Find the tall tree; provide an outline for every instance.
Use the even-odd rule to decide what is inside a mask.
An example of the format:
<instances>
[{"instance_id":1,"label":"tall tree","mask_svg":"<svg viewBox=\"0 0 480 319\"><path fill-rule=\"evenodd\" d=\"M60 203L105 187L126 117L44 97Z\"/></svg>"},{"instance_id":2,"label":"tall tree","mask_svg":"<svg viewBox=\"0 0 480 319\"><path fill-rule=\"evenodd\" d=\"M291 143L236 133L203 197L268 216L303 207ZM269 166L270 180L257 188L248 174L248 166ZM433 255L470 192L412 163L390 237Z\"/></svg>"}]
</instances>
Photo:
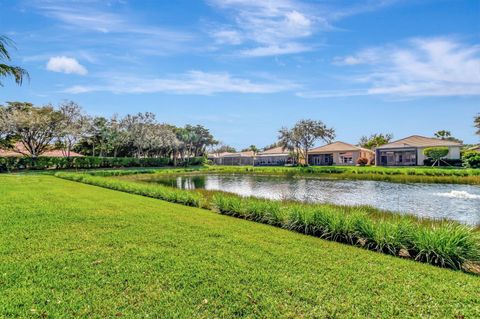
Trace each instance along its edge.
<instances>
[{"instance_id":1,"label":"tall tree","mask_svg":"<svg viewBox=\"0 0 480 319\"><path fill-rule=\"evenodd\" d=\"M461 143L463 143L463 141L452 136L451 132L447 130L441 130L434 133L434 135L435 137L440 139L445 140Z\"/></svg>"},{"instance_id":2,"label":"tall tree","mask_svg":"<svg viewBox=\"0 0 480 319\"><path fill-rule=\"evenodd\" d=\"M359 145L364 148L373 149L379 146L387 144L393 139L393 134L389 133L385 134L381 133L377 133L369 136L363 136L360 138Z\"/></svg>"},{"instance_id":3,"label":"tall tree","mask_svg":"<svg viewBox=\"0 0 480 319\"><path fill-rule=\"evenodd\" d=\"M254 145L250 145L248 148L242 149L242 152L253 151L254 153L258 153L260 150Z\"/></svg>"},{"instance_id":4,"label":"tall tree","mask_svg":"<svg viewBox=\"0 0 480 319\"><path fill-rule=\"evenodd\" d=\"M70 154L73 148L80 140L85 134L88 128L88 118L83 112L81 107L76 103L72 101L66 101L60 105L59 111L62 117L61 120L61 126L58 138L58 144L63 150L65 156L70 158Z\"/></svg>"},{"instance_id":5,"label":"tall tree","mask_svg":"<svg viewBox=\"0 0 480 319\"><path fill-rule=\"evenodd\" d=\"M279 129L279 142L283 149L287 149L294 153L298 163L303 158L307 164L308 158L308 150L314 146L317 140L322 140L326 142L331 142L335 137L335 131L333 128L329 128L321 121L317 121L309 119L298 121L292 129L285 128Z\"/></svg>"},{"instance_id":6,"label":"tall tree","mask_svg":"<svg viewBox=\"0 0 480 319\"><path fill-rule=\"evenodd\" d=\"M5 36L0 36L0 79L11 76L19 86L22 84L25 78L29 79L29 75L27 71L19 66L15 66L7 64L11 61L11 56L9 52L8 48L16 49L12 40ZM3 84L0 80L0 86L3 86Z\"/></svg>"},{"instance_id":7,"label":"tall tree","mask_svg":"<svg viewBox=\"0 0 480 319\"><path fill-rule=\"evenodd\" d=\"M212 153L217 154L229 152L227 153L236 153L236 149L234 147L227 145L223 144L218 147L212 150Z\"/></svg>"},{"instance_id":8,"label":"tall tree","mask_svg":"<svg viewBox=\"0 0 480 319\"><path fill-rule=\"evenodd\" d=\"M0 113L0 125L5 135L9 135L16 141L20 142L24 147L13 149L22 154L35 158L47 150L50 144L59 134L61 129L62 115L51 106L35 107L31 103L13 102L7 102L7 104Z\"/></svg>"}]
</instances>

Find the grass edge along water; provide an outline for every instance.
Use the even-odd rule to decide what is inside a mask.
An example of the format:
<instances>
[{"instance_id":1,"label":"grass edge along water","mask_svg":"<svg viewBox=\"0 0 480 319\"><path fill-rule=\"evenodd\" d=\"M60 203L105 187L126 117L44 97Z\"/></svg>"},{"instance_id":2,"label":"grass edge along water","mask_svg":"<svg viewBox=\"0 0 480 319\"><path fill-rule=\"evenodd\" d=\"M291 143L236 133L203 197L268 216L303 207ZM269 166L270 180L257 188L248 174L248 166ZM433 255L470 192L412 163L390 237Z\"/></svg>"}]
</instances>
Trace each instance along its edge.
<instances>
[{"instance_id":1,"label":"grass edge along water","mask_svg":"<svg viewBox=\"0 0 480 319\"><path fill-rule=\"evenodd\" d=\"M477 272L480 261L480 233L473 228L455 222L421 219L411 216L385 212L364 207L337 206L328 204L309 204L294 202L286 202L242 196L220 192L209 192L182 190L166 186L125 181L82 173L65 173L59 172L54 175L60 178L138 195L150 197L184 205L210 209L222 214L254 221L329 240L356 246L390 255L403 257L451 269ZM116 175L111 171L110 176Z\"/></svg>"}]
</instances>

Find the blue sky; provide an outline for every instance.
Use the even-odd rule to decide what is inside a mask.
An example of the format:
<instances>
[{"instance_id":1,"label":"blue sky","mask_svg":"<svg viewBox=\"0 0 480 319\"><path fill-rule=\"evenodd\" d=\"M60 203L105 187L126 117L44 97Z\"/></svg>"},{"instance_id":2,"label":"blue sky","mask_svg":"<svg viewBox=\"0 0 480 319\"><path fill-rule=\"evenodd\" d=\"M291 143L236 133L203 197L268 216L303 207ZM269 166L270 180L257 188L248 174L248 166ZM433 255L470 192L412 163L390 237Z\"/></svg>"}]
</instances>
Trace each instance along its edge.
<instances>
[{"instance_id":1,"label":"blue sky","mask_svg":"<svg viewBox=\"0 0 480 319\"><path fill-rule=\"evenodd\" d=\"M148 111L156 113L158 120L178 125L203 123L224 143L239 147L255 144L261 147L276 141L277 130L303 118L318 119L335 128L338 139L355 144L361 136L377 132L392 133L396 139L415 134L430 136L437 130L446 129L467 143L476 143L479 139L474 133L473 116L480 112L480 1L410 0L323 1L276 0L80 1L0 1L0 33L13 38L18 49L14 54L14 62L30 71L31 81L19 88L8 80L0 91L0 103L13 100L30 101L36 104L58 103L66 99L77 101L88 113L105 116Z\"/></svg>"}]
</instances>

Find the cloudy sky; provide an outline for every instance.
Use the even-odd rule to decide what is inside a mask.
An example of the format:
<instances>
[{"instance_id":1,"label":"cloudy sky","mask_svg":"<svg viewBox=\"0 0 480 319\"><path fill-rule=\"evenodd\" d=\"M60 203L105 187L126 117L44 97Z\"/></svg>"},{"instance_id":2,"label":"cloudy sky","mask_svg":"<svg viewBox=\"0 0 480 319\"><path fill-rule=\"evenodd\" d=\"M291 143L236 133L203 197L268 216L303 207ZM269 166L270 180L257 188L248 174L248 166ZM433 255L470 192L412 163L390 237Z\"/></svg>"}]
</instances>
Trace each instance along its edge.
<instances>
[{"instance_id":1,"label":"cloudy sky","mask_svg":"<svg viewBox=\"0 0 480 319\"><path fill-rule=\"evenodd\" d=\"M355 144L361 136L377 132L393 133L396 139L415 134L430 136L437 130L446 129L469 144L478 142L473 126L473 116L480 112L480 1L442 0L337 0L266 0L84 1L0 0L0 32L17 42L13 61L30 71L31 81L20 88L7 80L0 89L0 103L16 100L55 104L67 99L77 101L89 113L106 116L147 111L155 112L159 120L179 125L190 123L207 125L222 142L238 147L254 144L262 147L275 141L278 129L303 118L319 119L336 129L338 139Z\"/></svg>"}]
</instances>

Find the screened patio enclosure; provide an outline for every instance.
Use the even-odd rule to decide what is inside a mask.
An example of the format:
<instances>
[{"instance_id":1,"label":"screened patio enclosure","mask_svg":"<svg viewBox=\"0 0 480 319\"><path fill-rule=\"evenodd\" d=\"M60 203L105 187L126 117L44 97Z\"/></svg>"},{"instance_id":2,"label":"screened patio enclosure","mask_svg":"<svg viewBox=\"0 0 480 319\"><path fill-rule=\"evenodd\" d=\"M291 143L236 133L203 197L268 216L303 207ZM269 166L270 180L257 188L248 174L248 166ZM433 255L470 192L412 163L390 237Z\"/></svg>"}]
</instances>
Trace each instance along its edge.
<instances>
[{"instance_id":1,"label":"screened patio enclosure","mask_svg":"<svg viewBox=\"0 0 480 319\"><path fill-rule=\"evenodd\" d=\"M409 150L379 150L378 152L379 164L383 166L410 166L417 165L417 153L416 149L411 149Z\"/></svg>"},{"instance_id":2,"label":"screened patio enclosure","mask_svg":"<svg viewBox=\"0 0 480 319\"><path fill-rule=\"evenodd\" d=\"M309 165L322 166L329 165L333 165L333 153L329 154L309 154L308 158L309 160Z\"/></svg>"}]
</instances>

